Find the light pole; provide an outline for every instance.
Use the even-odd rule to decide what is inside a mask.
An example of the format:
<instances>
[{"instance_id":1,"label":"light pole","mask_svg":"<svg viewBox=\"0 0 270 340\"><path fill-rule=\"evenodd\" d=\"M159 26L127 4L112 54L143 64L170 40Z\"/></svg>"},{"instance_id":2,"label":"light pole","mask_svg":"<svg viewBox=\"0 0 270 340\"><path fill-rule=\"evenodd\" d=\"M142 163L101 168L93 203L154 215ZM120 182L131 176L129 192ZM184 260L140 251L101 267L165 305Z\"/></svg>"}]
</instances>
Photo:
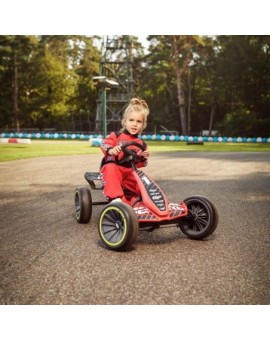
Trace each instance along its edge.
<instances>
[{"instance_id":1,"label":"light pole","mask_svg":"<svg viewBox=\"0 0 270 340\"><path fill-rule=\"evenodd\" d=\"M102 125L103 137L104 139L107 135L107 128L106 109L106 90L110 90L110 89L118 87L119 85L116 81L110 80L107 77L103 76L95 76L97 77L93 77L92 79L97 87L101 90L101 113Z\"/></svg>"}]
</instances>

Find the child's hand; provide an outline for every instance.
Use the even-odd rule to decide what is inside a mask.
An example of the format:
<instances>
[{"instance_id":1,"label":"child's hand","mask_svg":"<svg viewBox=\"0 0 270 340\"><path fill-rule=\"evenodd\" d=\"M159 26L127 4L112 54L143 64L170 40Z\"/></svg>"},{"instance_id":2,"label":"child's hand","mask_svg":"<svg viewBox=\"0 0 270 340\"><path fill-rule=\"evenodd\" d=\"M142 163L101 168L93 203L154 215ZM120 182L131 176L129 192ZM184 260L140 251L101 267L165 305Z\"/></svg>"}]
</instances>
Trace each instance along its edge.
<instances>
[{"instance_id":1,"label":"child's hand","mask_svg":"<svg viewBox=\"0 0 270 340\"><path fill-rule=\"evenodd\" d=\"M149 152L147 148L146 150L141 152L140 155L141 156L145 157L143 158L148 158L149 156Z\"/></svg>"},{"instance_id":2,"label":"child's hand","mask_svg":"<svg viewBox=\"0 0 270 340\"><path fill-rule=\"evenodd\" d=\"M118 145L108 151L108 154L112 156L112 155L117 156L121 151L121 146Z\"/></svg>"}]
</instances>

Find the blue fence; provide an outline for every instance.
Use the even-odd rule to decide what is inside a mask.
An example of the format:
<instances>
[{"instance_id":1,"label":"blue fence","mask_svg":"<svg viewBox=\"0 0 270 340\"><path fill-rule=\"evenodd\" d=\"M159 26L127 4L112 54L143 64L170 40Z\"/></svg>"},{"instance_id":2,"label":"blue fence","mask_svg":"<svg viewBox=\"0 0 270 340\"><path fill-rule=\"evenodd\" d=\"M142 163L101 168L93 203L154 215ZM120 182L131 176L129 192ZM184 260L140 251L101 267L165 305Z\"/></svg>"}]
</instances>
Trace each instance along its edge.
<instances>
[{"instance_id":1,"label":"blue fence","mask_svg":"<svg viewBox=\"0 0 270 340\"><path fill-rule=\"evenodd\" d=\"M166 141L172 141L195 142L218 142L247 143L270 143L270 137L218 137L196 136L183 136L159 134L142 134L140 137L144 140L151 141L149 140ZM22 132L20 133L0 133L0 138L22 138L46 140L50 139L59 140L83 140L87 141L91 139L102 139L102 135L97 134L69 133L30 133Z\"/></svg>"}]
</instances>

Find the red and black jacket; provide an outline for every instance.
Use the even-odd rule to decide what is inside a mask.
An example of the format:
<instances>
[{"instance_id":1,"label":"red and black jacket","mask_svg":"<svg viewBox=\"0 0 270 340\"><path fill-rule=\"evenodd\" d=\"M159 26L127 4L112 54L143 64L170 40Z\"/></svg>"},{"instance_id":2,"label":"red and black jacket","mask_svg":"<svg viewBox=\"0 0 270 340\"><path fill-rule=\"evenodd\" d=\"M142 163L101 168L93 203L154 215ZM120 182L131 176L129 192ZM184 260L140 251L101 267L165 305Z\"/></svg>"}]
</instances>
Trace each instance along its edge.
<instances>
[{"instance_id":1,"label":"red and black jacket","mask_svg":"<svg viewBox=\"0 0 270 340\"><path fill-rule=\"evenodd\" d=\"M101 145L101 149L105 157L105 164L108 163L113 162L118 163L118 162L123 156L124 155L122 151L120 152L118 156L112 156L108 154L108 151L114 147L118 145L122 146L121 145L127 142L136 142L142 145L146 148L147 146L145 142L138 138L138 135L132 135L126 130L124 130L124 132L117 133L113 132L102 141ZM136 163L137 168L144 167L147 165L147 159L144 160ZM133 146L129 147L131 148L137 152L141 149L135 146ZM124 163L120 165L126 167L131 165L127 164Z\"/></svg>"}]
</instances>

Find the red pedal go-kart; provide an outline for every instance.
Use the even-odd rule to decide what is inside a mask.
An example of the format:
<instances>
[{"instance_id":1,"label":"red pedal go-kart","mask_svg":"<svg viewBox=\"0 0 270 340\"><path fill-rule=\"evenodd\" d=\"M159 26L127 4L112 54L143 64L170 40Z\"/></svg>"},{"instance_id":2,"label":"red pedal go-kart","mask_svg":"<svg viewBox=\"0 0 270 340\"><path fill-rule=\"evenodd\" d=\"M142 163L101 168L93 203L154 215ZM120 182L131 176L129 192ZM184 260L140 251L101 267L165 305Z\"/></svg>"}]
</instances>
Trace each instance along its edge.
<instances>
[{"instance_id":1,"label":"red pedal go-kart","mask_svg":"<svg viewBox=\"0 0 270 340\"><path fill-rule=\"evenodd\" d=\"M128 204L123 202L110 202L106 200L93 202L91 192L89 187L80 186L75 189L75 215L78 223L88 223L92 215L92 207L95 205L106 205L99 216L98 227L98 231L101 239L108 249L119 251L124 251L131 247L134 242L136 242L139 230L146 230L151 231L164 225L170 225L179 227L184 234L190 238L196 240L206 238L214 232L217 226L218 220L218 215L217 210L212 202L204 196L196 195L184 199L179 203L169 203L164 193L154 181L147 175L136 167L135 161L140 160L140 156L134 151L134 146L144 151L144 146L135 142L126 142L121 147L124 155L119 164L129 162L133 169L132 173L138 184L140 191L140 196L124 188L125 197ZM84 176L92 190L103 190L100 172L86 172ZM104 163L104 158L101 163L101 168Z\"/></svg>"}]
</instances>

